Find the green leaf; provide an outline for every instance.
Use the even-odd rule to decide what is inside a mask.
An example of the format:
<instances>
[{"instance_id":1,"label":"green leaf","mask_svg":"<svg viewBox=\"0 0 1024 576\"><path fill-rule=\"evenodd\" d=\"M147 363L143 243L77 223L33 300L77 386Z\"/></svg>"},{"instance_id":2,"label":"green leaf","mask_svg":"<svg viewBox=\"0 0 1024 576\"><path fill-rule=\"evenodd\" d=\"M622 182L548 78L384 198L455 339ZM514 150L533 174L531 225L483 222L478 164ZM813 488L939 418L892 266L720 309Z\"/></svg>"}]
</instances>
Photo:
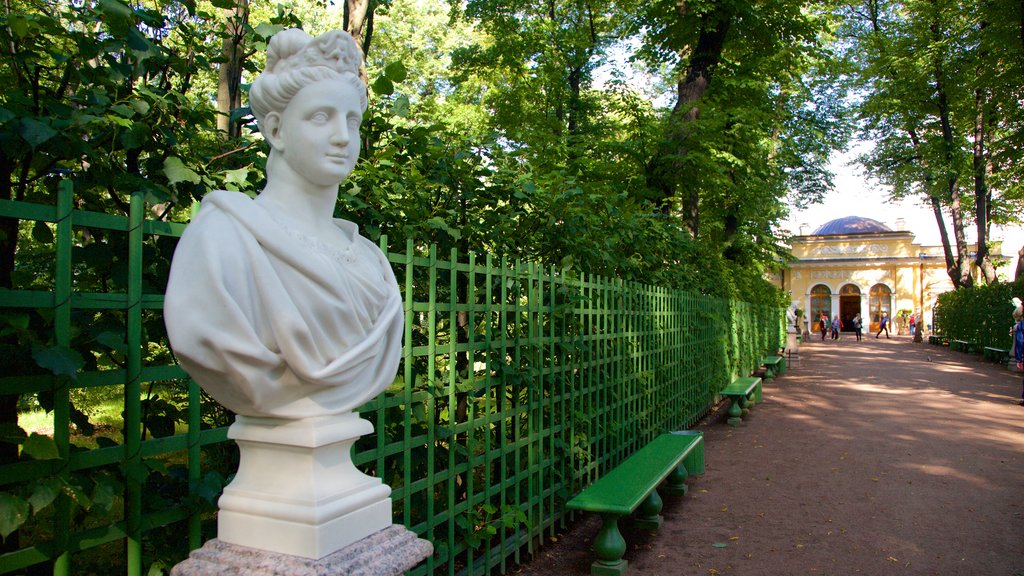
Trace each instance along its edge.
<instances>
[{"instance_id":1,"label":"green leaf","mask_svg":"<svg viewBox=\"0 0 1024 576\"><path fill-rule=\"evenodd\" d=\"M20 128L19 133L25 141L29 143L34 150L37 147L56 136L58 132L49 125L31 118L23 118L20 123Z\"/></svg>"},{"instance_id":2,"label":"green leaf","mask_svg":"<svg viewBox=\"0 0 1024 576\"><path fill-rule=\"evenodd\" d=\"M33 226L32 233L32 237L38 242L45 244L51 244L54 240L54 235L48 224L43 221L37 221Z\"/></svg>"},{"instance_id":3,"label":"green leaf","mask_svg":"<svg viewBox=\"0 0 1024 576\"><path fill-rule=\"evenodd\" d=\"M127 349L127 347L122 334L111 331L105 331L96 336L96 341L99 343L113 350L124 353Z\"/></svg>"},{"instance_id":4,"label":"green leaf","mask_svg":"<svg viewBox=\"0 0 1024 576\"><path fill-rule=\"evenodd\" d=\"M93 509L103 513L107 513L112 509L114 502L114 490L109 481L100 480L96 483L91 497Z\"/></svg>"},{"instance_id":5,"label":"green leaf","mask_svg":"<svg viewBox=\"0 0 1024 576\"><path fill-rule=\"evenodd\" d=\"M372 86L373 90L376 94L383 96L391 95L394 91L394 85L392 81L385 76L379 76Z\"/></svg>"},{"instance_id":6,"label":"green leaf","mask_svg":"<svg viewBox=\"0 0 1024 576\"><path fill-rule=\"evenodd\" d=\"M185 166L182 160L174 155L165 159L163 166L163 171L171 185L175 185L181 182L189 182L193 184L197 184L201 182L201 177L197 173Z\"/></svg>"},{"instance_id":7,"label":"green leaf","mask_svg":"<svg viewBox=\"0 0 1024 576\"><path fill-rule=\"evenodd\" d=\"M23 17L16 14L13 14L9 16L7 23L11 31L19 38L24 38L29 32L29 21Z\"/></svg>"},{"instance_id":8,"label":"green leaf","mask_svg":"<svg viewBox=\"0 0 1024 576\"><path fill-rule=\"evenodd\" d=\"M43 509L50 505L56 498L60 492L62 487L62 483L59 479L51 477L36 484L31 495L28 500L32 507L33 513L38 513Z\"/></svg>"},{"instance_id":9,"label":"green leaf","mask_svg":"<svg viewBox=\"0 0 1024 576\"><path fill-rule=\"evenodd\" d=\"M427 422L426 413L426 409L423 403L418 402L412 405L412 415L415 420L419 422Z\"/></svg>"},{"instance_id":10,"label":"green leaf","mask_svg":"<svg viewBox=\"0 0 1024 576\"><path fill-rule=\"evenodd\" d=\"M144 100L136 98L137 99L132 99L129 103L136 112L140 115L144 115L148 113L151 108L150 104Z\"/></svg>"},{"instance_id":11,"label":"green leaf","mask_svg":"<svg viewBox=\"0 0 1024 576\"><path fill-rule=\"evenodd\" d=\"M133 22L133 11L129 6L118 0L99 0L98 7L104 16L103 20L112 32L119 36L125 35Z\"/></svg>"},{"instance_id":12,"label":"green leaf","mask_svg":"<svg viewBox=\"0 0 1024 576\"><path fill-rule=\"evenodd\" d=\"M0 493L0 536L4 539L26 522L29 515L29 503L23 499L8 493Z\"/></svg>"},{"instance_id":13,"label":"green leaf","mask_svg":"<svg viewBox=\"0 0 1024 576\"><path fill-rule=\"evenodd\" d=\"M227 170L223 171L225 187L229 190L237 191L248 187L247 177L250 171L249 167L244 167L233 170Z\"/></svg>"},{"instance_id":14,"label":"green leaf","mask_svg":"<svg viewBox=\"0 0 1024 576\"><path fill-rule=\"evenodd\" d=\"M0 324L12 327L19 331L23 331L28 329L30 322L30 317L28 313L10 312L5 313L0 313Z\"/></svg>"},{"instance_id":15,"label":"green leaf","mask_svg":"<svg viewBox=\"0 0 1024 576\"><path fill-rule=\"evenodd\" d=\"M387 65L384 72L385 76L394 82L400 83L406 79L408 71L403 63L396 61Z\"/></svg>"},{"instance_id":16,"label":"green leaf","mask_svg":"<svg viewBox=\"0 0 1024 576\"><path fill-rule=\"evenodd\" d=\"M71 377L73 380L77 378L77 371L81 369L84 365L84 360L79 353L65 346L52 346L45 348L40 348L33 350L33 358L39 366L48 370L57 375L65 375Z\"/></svg>"},{"instance_id":17,"label":"green leaf","mask_svg":"<svg viewBox=\"0 0 1024 576\"><path fill-rule=\"evenodd\" d=\"M211 505L215 505L223 490L225 483L224 477L218 472L211 471L205 474L195 490L195 495Z\"/></svg>"},{"instance_id":18,"label":"green leaf","mask_svg":"<svg viewBox=\"0 0 1024 576\"><path fill-rule=\"evenodd\" d=\"M26 440L22 449L22 453L31 457L36 460L47 460L58 459L60 456L55 441L50 437L36 433L32 433Z\"/></svg>"},{"instance_id":19,"label":"green leaf","mask_svg":"<svg viewBox=\"0 0 1024 576\"><path fill-rule=\"evenodd\" d=\"M285 28L283 25L264 23L257 25L255 29L256 34L263 38L268 39ZM224 0L233 5L229 7L233 8L234 0Z\"/></svg>"},{"instance_id":20,"label":"green leaf","mask_svg":"<svg viewBox=\"0 0 1024 576\"><path fill-rule=\"evenodd\" d=\"M110 110L125 118L132 118L135 114L135 109L128 105L119 103L111 106Z\"/></svg>"},{"instance_id":21,"label":"green leaf","mask_svg":"<svg viewBox=\"0 0 1024 576\"><path fill-rule=\"evenodd\" d=\"M410 104L408 96L404 94L397 96L392 106L392 112L395 116L402 117L407 117L410 112Z\"/></svg>"}]
</instances>

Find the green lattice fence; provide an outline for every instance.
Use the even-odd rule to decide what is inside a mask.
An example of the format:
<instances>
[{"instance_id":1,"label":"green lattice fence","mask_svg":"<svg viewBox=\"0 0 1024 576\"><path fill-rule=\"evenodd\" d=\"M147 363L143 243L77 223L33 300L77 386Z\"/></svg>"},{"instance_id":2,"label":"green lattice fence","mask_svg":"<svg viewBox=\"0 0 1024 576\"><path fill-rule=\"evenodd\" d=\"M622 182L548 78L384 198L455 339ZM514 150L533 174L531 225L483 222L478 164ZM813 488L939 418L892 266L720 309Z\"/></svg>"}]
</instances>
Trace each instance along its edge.
<instances>
[{"instance_id":1,"label":"green lattice fence","mask_svg":"<svg viewBox=\"0 0 1024 576\"><path fill-rule=\"evenodd\" d=\"M534 546L568 520L561 503L661 431L688 427L706 413L730 378L754 369L762 355L778 350L783 333L781 310L539 267L533 264L453 253L442 255L409 241L389 253L405 297L406 329L403 365L392 388L361 410L376 429L356 445L356 463L392 486L396 520L434 542L437 553L414 574L492 574L528 557ZM171 565L215 533L214 501L237 456L226 438L226 414L185 377L169 354L160 314L167 259L184 226L149 219L142 194L133 195L128 218L76 210L70 184L63 184L55 206L0 201L0 217L19 218L26 233L43 224L53 231L52 253L35 253L33 282L0 293L0 309L12 325L31 315L28 327L46 337L20 372L0 375L0 391L6 398L46 399L53 428L20 438L21 456L0 464L1 506L22 507L24 524L7 539L0 561L0 574L29 572L64 574L115 573L146 574ZM123 397L122 429L86 434L79 414L82 397L104 391ZM98 253L109 259L109 282L86 281L86 263ZM58 375L39 369L39 363L67 373Z\"/></svg>"}]
</instances>

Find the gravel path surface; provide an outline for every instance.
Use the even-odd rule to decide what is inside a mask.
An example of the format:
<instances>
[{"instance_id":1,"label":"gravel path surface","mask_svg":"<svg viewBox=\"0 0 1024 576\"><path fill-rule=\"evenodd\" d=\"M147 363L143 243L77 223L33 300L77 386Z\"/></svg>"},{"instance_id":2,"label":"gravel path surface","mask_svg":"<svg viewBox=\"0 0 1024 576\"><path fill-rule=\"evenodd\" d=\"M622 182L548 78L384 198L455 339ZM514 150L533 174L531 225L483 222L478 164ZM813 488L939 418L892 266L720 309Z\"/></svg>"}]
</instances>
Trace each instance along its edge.
<instances>
[{"instance_id":1,"label":"gravel path surface","mask_svg":"<svg viewBox=\"0 0 1024 576\"><path fill-rule=\"evenodd\" d=\"M738 428L725 425L725 404L695 427L705 432L707 474L691 479L689 495L665 498L664 524L654 536L621 522L628 549L629 576L732 575L961 575L1024 576L1024 407L1019 406L1021 375L1002 366L905 337L855 339L843 333L843 339L806 342L787 374L764 385L764 400ZM509 571L518 575L589 575L591 542L600 524L595 516L587 514L540 549L534 559Z\"/></svg>"}]
</instances>

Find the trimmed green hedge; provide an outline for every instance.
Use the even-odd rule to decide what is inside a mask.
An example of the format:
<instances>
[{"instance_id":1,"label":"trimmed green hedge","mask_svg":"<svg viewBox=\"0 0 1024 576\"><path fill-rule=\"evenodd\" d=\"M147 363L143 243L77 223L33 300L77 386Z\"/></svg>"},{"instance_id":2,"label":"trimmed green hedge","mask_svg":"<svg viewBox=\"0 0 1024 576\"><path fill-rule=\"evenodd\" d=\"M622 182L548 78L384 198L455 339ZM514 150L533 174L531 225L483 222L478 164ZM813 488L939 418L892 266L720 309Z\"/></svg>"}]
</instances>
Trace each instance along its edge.
<instances>
[{"instance_id":1,"label":"trimmed green hedge","mask_svg":"<svg viewBox=\"0 0 1024 576\"><path fill-rule=\"evenodd\" d=\"M990 285L952 291L939 295L934 315L935 331L951 339L964 340L979 345L1007 349L1011 346L1009 332L1013 325L1011 298L1015 296L1024 299L1024 282L1015 282Z\"/></svg>"}]
</instances>

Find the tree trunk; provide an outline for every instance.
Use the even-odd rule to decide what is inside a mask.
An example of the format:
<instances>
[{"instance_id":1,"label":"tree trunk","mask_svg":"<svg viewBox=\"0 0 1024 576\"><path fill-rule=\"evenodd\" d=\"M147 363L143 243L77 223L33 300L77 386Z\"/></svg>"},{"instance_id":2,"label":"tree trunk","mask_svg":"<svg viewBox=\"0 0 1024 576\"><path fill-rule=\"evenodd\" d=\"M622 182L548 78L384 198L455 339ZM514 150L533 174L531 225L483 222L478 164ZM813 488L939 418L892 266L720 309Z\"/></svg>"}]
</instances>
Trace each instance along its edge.
<instances>
[{"instance_id":1,"label":"tree trunk","mask_svg":"<svg viewBox=\"0 0 1024 576\"><path fill-rule=\"evenodd\" d=\"M1018 252L1018 260L1015 272L1014 279L1015 282L1024 282L1024 246Z\"/></svg>"},{"instance_id":2,"label":"tree trunk","mask_svg":"<svg viewBox=\"0 0 1024 576\"><path fill-rule=\"evenodd\" d=\"M986 284L992 284L997 282L996 270L990 259L988 244L990 192L987 183L987 172L989 164L985 148L985 110L986 101L983 91L979 89L975 91L975 103L976 109L973 139L973 173L974 179L975 213L977 232L977 248L974 262L981 272Z\"/></svg>"},{"instance_id":3,"label":"tree trunk","mask_svg":"<svg viewBox=\"0 0 1024 576\"><path fill-rule=\"evenodd\" d=\"M218 110L217 127L223 137L230 140L240 136L241 122L231 120L231 113L241 107L241 83L242 67L245 56L244 51L245 38L249 15L249 0L237 0L233 9L225 10L227 17L221 55L222 59L218 72L218 82L217 105Z\"/></svg>"},{"instance_id":4,"label":"tree trunk","mask_svg":"<svg viewBox=\"0 0 1024 576\"><path fill-rule=\"evenodd\" d=\"M932 72L934 76L937 108L944 147L944 165L942 169L945 186L945 194L949 204L957 253L954 265L948 267L947 271L955 287L972 287L973 281L971 274L970 261L964 231L964 223L958 177L955 167L955 152L957 145L954 139L951 121L951 112L946 89L946 81L941 54L935 56ZM929 26L937 43L941 38L941 33L937 19Z\"/></svg>"},{"instance_id":5,"label":"tree trunk","mask_svg":"<svg viewBox=\"0 0 1024 576\"><path fill-rule=\"evenodd\" d=\"M682 190L678 177L682 167L682 160L687 153L686 144L688 127L700 117L699 101L707 91L713 77L715 68L720 61L733 16L728 7L717 5L715 9L703 15L700 20L700 30L698 40L677 86L677 101L670 115L665 138L656 155L647 166L647 185L661 194L659 200L663 213L670 213L674 202L681 193L682 218L691 235L696 238L699 232L700 208L698 190L694 187ZM678 2L677 6L678 18L683 18L686 7L685 2ZM684 51L680 46L680 54Z\"/></svg>"},{"instance_id":6,"label":"tree trunk","mask_svg":"<svg viewBox=\"0 0 1024 576\"><path fill-rule=\"evenodd\" d=\"M345 29L355 40L363 55L363 61L360 65L359 76L369 86L368 78L365 67L365 59L369 52L373 30L373 15L376 2L372 0L344 0L343 15L343 24Z\"/></svg>"},{"instance_id":7,"label":"tree trunk","mask_svg":"<svg viewBox=\"0 0 1024 576\"><path fill-rule=\"evenodd\" d=\"M17 245L19 220L14 218L0 217L0 289L9 289L13 287L12 279ZM7 200L12 199L13 190L11 181L14 171L13 159L0 152L0 198ZM17 425L17 406L19 394L0 394L0 424L7 426ZM16 461L18 457L18 445L0 441L0 464L6 464ZM10 361L11 350L17 349L17 338L13 335L0 337L0 347L4 352L5 359ZM15 373L13 371L3 370L4 375ZM7 361L0 361L1 365L7 365ZM17 311L10 308L11 313Z\"/></svg>"}]
</instances>

